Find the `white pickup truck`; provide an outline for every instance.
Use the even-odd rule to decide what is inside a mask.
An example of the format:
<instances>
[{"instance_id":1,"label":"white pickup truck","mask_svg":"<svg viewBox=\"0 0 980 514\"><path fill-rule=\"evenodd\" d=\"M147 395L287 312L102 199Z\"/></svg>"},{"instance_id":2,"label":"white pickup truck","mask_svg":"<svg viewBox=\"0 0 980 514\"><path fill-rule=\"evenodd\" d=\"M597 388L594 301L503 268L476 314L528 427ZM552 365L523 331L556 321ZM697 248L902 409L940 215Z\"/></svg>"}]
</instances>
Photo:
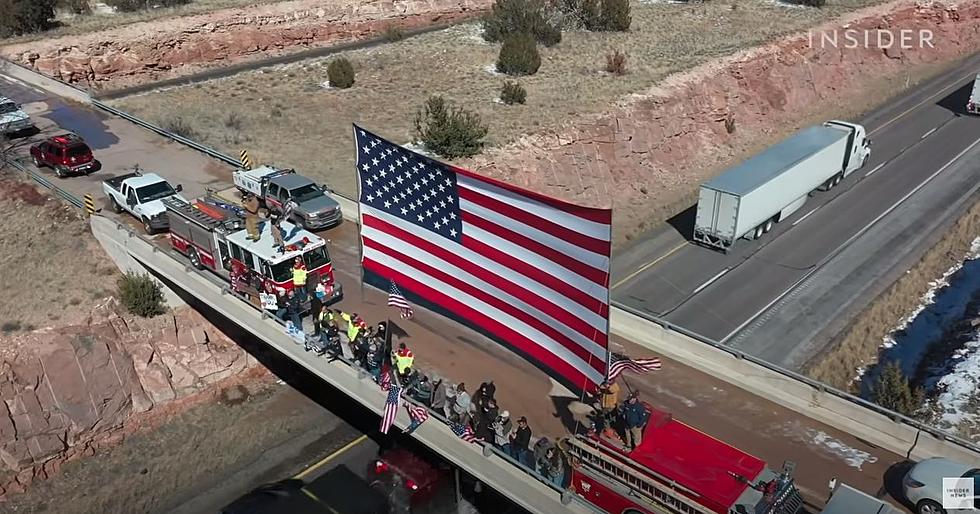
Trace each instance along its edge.
<instances>
[{"instance_id":1,"label":"white pickup truck","mask_svg":"<svg viewBox=\"0 0 980 514\"><path fill-rule=\"evenodd\" d=\"M978 73L974 81L970 98L967 105L967 112L980 115L980 73Z\"/></svg>"},{"instance_id":2,"label":"white pickup truck","mask_svg":"<svg viewBox=\"0 0 980 514\"><path fill-rule=\"evenodd\" d=\"M181 185L173 186L159 175L152 173L143 174L138 170L132 173L116 177L103 181L103 190L113 211L119 213L126 211L142 222L146 234L152 234L169 228L169 222L162 199L176 196L182 199L178 194L182 189Z\"/></svg>"},{"instance_id":3,"label":"white pickup truck","mask_svg":"<svg viewBox=\"0 0 980 514\"><path fill-rule=\"evenodd\" d=\"M34 125L27 114L12 100L4 96L0 96L0 135L11 135L34 128Z\"/></svg>"}]
</instances>

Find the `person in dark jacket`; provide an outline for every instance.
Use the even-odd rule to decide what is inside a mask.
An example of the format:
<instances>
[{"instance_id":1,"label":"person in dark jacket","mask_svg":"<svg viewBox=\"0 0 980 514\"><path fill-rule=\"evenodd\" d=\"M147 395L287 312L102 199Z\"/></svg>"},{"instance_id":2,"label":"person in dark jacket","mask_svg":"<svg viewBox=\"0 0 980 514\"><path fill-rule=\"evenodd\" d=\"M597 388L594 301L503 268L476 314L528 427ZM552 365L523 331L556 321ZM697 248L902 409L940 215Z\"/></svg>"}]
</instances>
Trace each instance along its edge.
<instances>
[{"instance_id":1,"label":"person in dark jacket","mask_svg":"<svg viewBox=\"0 0 980 514\"><path fill-rule=\"evenodd\" d=\"M497 419L499 412L496 403L493 399L487 399L484 403L482 408L477 412L476 419L476 435L486 441L494 441L494 429L493 424Z\"/></svg>"},{"instance_id":2,"label":"person in dark jacket","mask_svg":"<svg viewBox=\"0 0 980 514\"><path fill-rule=\"evenodd\" d=\"M303 331L302 318L303 306L302 301L292 288L287 293L286 307L288 320L292 322L297 331Z\"/></svg>"},{"instance_id":3,"label":"person in dark jacket","mask_svg":"<svg viewBox=\"0 0 980 514\"><path fill-rule=\"evenodd\" d=\"M526 417L523 416L518 419L517 429L512 432L510 436L510 443L511 457L525 465L529 465L528 460L530 439L532 432L528 425Z\"/></svg>"},{"instance_id":4,"label":"person in dark jacket","mask_svg":"<svg viewBox=\"0 0 980 514\"><path fill-rule=\"evenodd\" d=\"M642 433L648 419L649 414L643 404L639 402L638 396L635 391L624 403L621 409L625 424L627 439L624 441L631 451L641 444L642 440Z\"/></svg>"}]
</instances>

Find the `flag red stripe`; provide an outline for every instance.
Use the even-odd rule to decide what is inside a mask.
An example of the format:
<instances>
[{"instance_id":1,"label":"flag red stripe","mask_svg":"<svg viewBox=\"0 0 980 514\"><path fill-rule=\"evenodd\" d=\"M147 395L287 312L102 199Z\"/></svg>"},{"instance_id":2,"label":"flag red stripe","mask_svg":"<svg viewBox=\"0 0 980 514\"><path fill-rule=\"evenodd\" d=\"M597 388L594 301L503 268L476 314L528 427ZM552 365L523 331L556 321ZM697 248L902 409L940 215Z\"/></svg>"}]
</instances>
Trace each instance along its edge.
<instances>
[{"instance_id":1,"label":"flag red stripe","mask_svg":"<svg viewBox=\"0 0 980 514\"><path fill-rule=\"evenodd\" d=\"M419 248L470 273L544 312L590 339L605 346L607 337L600 329L600 335L596 336L597 329L583 319L569 312L561 306L527 289L485 269L421 237L417 236L374 216L366 215L362 217L364 225L376 229L404 242L408 245ZM530 271L531 278L546 286L551 285L560 294L567 296L573 291L589 299L591 303L582 305L596 313L605 316L606 307L577 288L557 279L553 276L540 270L528 267L525 263L476 241L471 242L483 248L469 248L502 265L511 264L510 268L519 273ZM375 243L373 247L383 251L388 250L383 244ZM520 314L521 319L527 314ZM520 267L515 268L520 263Z\"/></svg>"},{"instance_id":2,"label":"flag red stripe","mask_svg":"<svg viewBox=\"0 0 980 514\"><path fill-rule=\"evenodd\" d=\"M566 254L532 239L507 229L476 214L466 211L462 211L462 221L471 224L488 232L548 259L593 282L605 286L607 282L608 272L594 267L571 257Z\"/></svg>"},{"instance_id":3,"label":"flag red stripe","mask_svg":"<svg viewBox=\"0 0 980 514\"><path fill-rule=\"evenodd\" d=\"M448 169L476 180L487 183L532 199L572 215L598 223L611 225L612 219L612 213L611 209L594 208L577 205L533 191L518 187L511 184L480 175L469 170L443 163Z\"/></svg>"},{"instance_id":4,"label":"flag red stripe","mask_svg":"<svg viewBox=\"0 0 980 514\"><path fill-rule=\"evenodd\" d=\"M600 255L606 256L610 255L610 242L597 239L557 224L551 221L503 202L464 187L457 188L460 198L468 200L489 209L529 226L533 227L579 247Z\"/></svg>"},{"instance_id":5,"label":"flag red stripe","mask_svg":"<svg viewBox=\"0 0 980 514\"><path fill-rule=\"evenodd\" d=\"M544 366L552 370L573 385L578 385L590 391L596 388L593 381L575 368L512 328L441 292L431 288L398 271L365 258L363 264L365 268L387 278L393 278L410 289L451 312L459 315L524 352L528 356L536 360Z\"/></svg>"},{"instance_id":6,"label":"flag red stripe","mask_svg":"<svg viewBox=\"0 0 980 514\"><path fill-rule=\"evenodd\" d=\"M452 275L365 237L364 245L389 256L435 279L458 289L490 305L495 308L519 319L543 333L572 352L584 361L589 362L600 372L605 372L605 362L544 321L528 314L517 307L495 296ZM462 267L482 280L492 283L496 277L481 269L450 261L454 264ZM594 330L586 336L604 346L606 335ZM558 321L566 324L574 318L563 311L552 314ZM423 250L431 250L422 245ZM527 303L532 303L534 299L529 299ZM573 319L580 324L581 320Z\"/></svg>"},{"instance_id":7,"label":"flag red stripe","mask_svg":"<svg viewBox=\"0 0 980 514\"><path fill-rule=\"evenodd\" d=\"M525 262L507 253L492 247L478 240L463 236L463 246L501 265L520 273L537 282L576 302L604 318L608 317L608 307L605 303L598 300L570 284L540 269L528 266Z\"/></svg>"}]
</instances>

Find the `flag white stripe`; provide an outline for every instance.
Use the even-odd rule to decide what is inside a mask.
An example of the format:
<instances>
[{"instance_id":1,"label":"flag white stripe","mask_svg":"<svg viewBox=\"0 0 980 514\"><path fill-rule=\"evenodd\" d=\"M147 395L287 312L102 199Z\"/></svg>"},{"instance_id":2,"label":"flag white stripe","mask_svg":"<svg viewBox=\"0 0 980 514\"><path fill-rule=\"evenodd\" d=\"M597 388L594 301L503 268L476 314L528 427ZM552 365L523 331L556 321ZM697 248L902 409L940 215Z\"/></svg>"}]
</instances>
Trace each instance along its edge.
<instances>
[{"instance_id":1,"label":"flag white stripe","mask_svg":"<svg viewBox=\"0 0 980 514\"><path fill-rule=\"evenodd\" d=\"M611 225L595 222L558 209L533 199L465 175L456 173L458 186L472 190L552 222L558 225L603 241L611 241Z\"/></svg>"},{"instance_id":2,"label":"flag white stripe","mask_svg":"<svg viewBox=\"0 0 980 514\"><path fill-rule=\"evenodd\" d=\"M512 256L537 268L580 290L603 305L607 302L607 287L580 275L541 255L471 224L464 222L463 227L464 237L470 237L502 252ZM503 271L511 269L484 258L487 262L492 262ZM520 280L533 280L520 273ZM542 288L548 287L535 281ZM594 312L586 310L594 315L599 316ZM559 293L554 292L558 296L565 297ZM475 252L465 249L476 256ZM487 267L482 262L480 266Z\"/></svg>"},{"instance_id":3,"label":"flag white stripe","mask_svg":"<svg viewBox=\"0 0 980 514\"><path fill-rule=\"evenodd\" d=\"M440 237L430 237L429 242L459 256L464 259L509 281L521 285L534 294L548 300L554 304L583 319L590 325L605 333L606 319L594 311L582 305L578 302L524 275L450 240ZM464 223L464 232L483 242L520 259L587 293L601 305L606 303L606 289L589 280L555 265L552 261L532 252L527 252L513 244L477 228ZM363 206L363 214L375 217L410 233L417 233L419 229L410 223L367 206ZM400 250L409 245L396 238L391 238L395 243L386 242L385 246ZM377 229L362 225L362 237L369 233L379 233ZM563 269L568 273L560 273Z\"/></svg>"},{"instance_id":4,"label":"flag white stripe","mask_svg":"<svg viewBox=\"0 0 980 514\"><path fill-rule=\"evenodd\" d=\"M504 228L538 242L580 262L603 271L607 271L609 267L609 258L586 249L541 230L530 226L510 217L501 214L491 209L484 207L466 199L460 198L460 208L498 225Z\"/></svg>"},{"instance_id":5,"label":"flag white stripe","mask_svg":"<svg viewBox=\"0 0 980 514\"><path fill-rule=\"evenodd\" d=\"M607 349L589 338L592 334L584 334L556 319L534 306L487 282L457 266L420 248L403 244L399 245L399 239L372 227L363 227L362 232L364 238L378 243L389 248L396 249L405 255L456 277L477 288L494 296L542 321L546 324L572 340L595 356L605 361ZM605 321L595 314L601 325L589 324L598 333L605 333ZM567 303L577 303L566 299ZM365 247L365 252L370 248Z\"/></svg>"},{"instance_id":6,"label":"flag white stripe","mask_svg":"<svg viewBox=\"0 0 980 514\"><path fill-rule=\"evenodd\" d=\"M426 286L458 300L521 333L552 354L560 358L591 380L597 383L603 381L603 374L562 345L521 320L484 302L421 271L388 255L366 246L363 253L366 258L407 275Z\"/></svg>"}]
</instances>

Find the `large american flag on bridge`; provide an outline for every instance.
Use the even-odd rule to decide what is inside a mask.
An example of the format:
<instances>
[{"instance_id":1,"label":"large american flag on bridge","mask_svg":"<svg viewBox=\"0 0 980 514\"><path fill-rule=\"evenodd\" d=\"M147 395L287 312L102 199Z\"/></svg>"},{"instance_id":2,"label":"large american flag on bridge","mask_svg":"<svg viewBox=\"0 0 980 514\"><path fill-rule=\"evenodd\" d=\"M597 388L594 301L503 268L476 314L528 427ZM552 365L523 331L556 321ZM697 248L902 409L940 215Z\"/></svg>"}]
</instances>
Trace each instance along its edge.
<instances>
[{"instance_id":1,"label":"large american flag on bridge","mask_svg":"<svg viewBox=\"0 0 980 514\"><path fill-rule=\"evenodd\" d=\"M469 322L536 362L556 377L577 388L592 389L605 378L607 356L609 259L611 244L611 210L577 206L487 178L407 150L355 125L364 265L365 270L395 282L405 290Z\"/></svg>"}]
</instances>

